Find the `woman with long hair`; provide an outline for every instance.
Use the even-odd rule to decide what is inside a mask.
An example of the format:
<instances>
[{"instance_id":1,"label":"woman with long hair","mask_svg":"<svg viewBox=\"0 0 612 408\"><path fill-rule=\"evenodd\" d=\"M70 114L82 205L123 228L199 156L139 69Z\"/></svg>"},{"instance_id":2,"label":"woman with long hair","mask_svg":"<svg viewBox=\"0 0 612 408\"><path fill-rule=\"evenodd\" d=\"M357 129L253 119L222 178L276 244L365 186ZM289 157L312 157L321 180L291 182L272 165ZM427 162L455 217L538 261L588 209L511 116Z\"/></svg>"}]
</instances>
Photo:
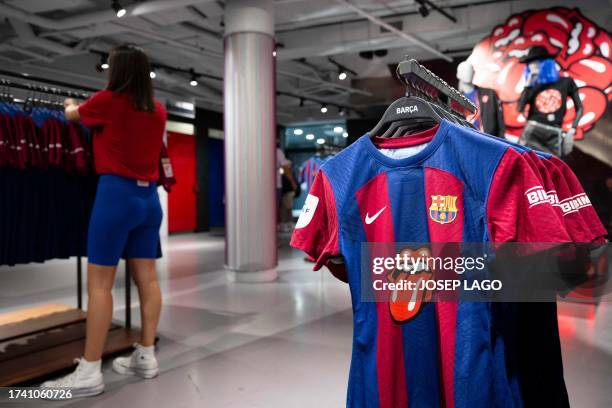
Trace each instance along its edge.
<instances>
[{"instance_id":1,"label":"woman with long hair","mask_svg":"<svg viewBox=\"0 0 612 408\"><path fill-rule=\"evenodd\" d=\"M159 244L159 230L162 219L162 211L157 191L158 168L166 121L165 109L154 97L150 75L151 67L147 56L142 49L131 45L119 45L110 52L108 82L105 88L80 105L72 98L65 101L65 117L71 121L79 121L85 126L92 129L94 165L99 176L98 187L89 225L87 248L88 257L87 276L88 301L85 349L74 372L60 379L44 383L42 387L56 388L63 387L71 389L74 397L98 395L104 391L104 385L101 367L101 359L113 313L112 289L119 260L122 256L126 257L131 275L137 284L141 307L142 335L131 357L117 358L113 363L113 369L122 374L152 378L158 374L158 366L154 351L154 344L161 307L161 294L157 279L155 265Z\"/></svg>"}]
</instances>

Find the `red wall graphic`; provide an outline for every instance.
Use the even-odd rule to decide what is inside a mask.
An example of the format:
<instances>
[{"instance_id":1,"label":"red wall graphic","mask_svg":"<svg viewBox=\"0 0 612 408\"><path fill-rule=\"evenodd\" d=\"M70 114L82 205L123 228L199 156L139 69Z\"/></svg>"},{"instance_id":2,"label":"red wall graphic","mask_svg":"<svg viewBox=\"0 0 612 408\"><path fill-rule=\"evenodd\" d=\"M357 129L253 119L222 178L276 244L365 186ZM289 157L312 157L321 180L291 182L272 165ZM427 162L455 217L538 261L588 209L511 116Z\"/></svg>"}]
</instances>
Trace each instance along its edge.
<instances>
[{"instance_id":1,"label":"red wall graphic","mask_svg":"<svg viewBox=\"0 0 612 408\"><path fill-rule=\"evenodd\" d=\"M172 132L168 132L168 154L171 160L174 172L177 182L173 187L168 196L168 211L169 233L184 232L194 232L196 228L196 163L195 136Z\"/></svg>"},{"instance_id":2,"label":"red wall graphic","mask_svg":"<svg viewBox=\"0 0 612 408\"><path fill-rule=\"evenodd\" d=\"M527 53L530 47L537 45L546 47L550 53L557 54L556 61L560 68L562 76L571 76L579 88L579 93L584 106L584 111L575 138L582 139L585 134L605 112L608 102L612 97L612 62L610 53L612 47L611 34L583 16L577 8L556 7L543 10L532 10L510 16L504 24L495 27L490 35L477 44L469 58L475 70L474 83L479 86L494 89L503 103L504 117L508 134L520 135L525 124L526 118L517 112L516 105L524 85L523 72L524 64L519 63L519 59ZM575 115L573 103L569 98L567 102L568 109L563 125L568 130ZM547 104L554 103L553 98L539 103Z\"/></svg>"}]
</instances>

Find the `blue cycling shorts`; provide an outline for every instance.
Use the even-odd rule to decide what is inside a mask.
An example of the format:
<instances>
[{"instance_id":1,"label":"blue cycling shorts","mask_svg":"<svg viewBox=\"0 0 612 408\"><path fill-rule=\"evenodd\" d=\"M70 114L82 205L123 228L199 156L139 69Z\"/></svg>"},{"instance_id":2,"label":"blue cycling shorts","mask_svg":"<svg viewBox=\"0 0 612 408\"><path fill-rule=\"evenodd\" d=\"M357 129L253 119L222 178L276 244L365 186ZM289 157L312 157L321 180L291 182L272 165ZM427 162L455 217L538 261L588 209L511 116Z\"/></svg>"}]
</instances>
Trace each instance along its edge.
<instances>
[{"instance_id":1,"label":"blue cycling shorts","mask_svg":"<svg viewBox=\"0 0 612 408\"><path fill-rule=\"evenodd\" d=\"M134 258L157 258L159 242L159 231L162 219L162 212L156 183L152 182L144 183L134 180L114 175L102 175L99 179L95 200L90 220L88 234L88 263L109 266L116 266L122 255L129 259Z\"/></svg>"}]
</instances>

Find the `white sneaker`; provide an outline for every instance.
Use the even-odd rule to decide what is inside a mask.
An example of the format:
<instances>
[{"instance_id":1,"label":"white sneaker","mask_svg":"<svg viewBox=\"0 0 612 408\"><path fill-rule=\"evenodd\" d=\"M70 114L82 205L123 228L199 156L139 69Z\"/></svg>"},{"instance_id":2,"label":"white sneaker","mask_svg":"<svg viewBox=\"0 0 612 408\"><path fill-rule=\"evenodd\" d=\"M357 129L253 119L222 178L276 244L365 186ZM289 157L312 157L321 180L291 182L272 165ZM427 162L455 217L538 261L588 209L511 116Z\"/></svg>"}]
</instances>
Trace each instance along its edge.
<instances>
[{"instance_id":1,"label":"white sneaker","mask_svg":"<svg viewBox=\"0 0 612 408\"><path fill-rule=\"evenodd\" d=\"M98 395L103 392L105 387L101 370L98 368L94 370L86 368L84 366L83 359L74 359L78 364L74 372L56 380L47 381L40 385L40 389L70 389L72 394L71 398L88 397ZM45 398L49 400L54 398Z\"/></svg>"},{"instance_id":2,"label":"white sneaker","mask_svg":"<svg viewBox=\"0 0 612 408\"><path fill-rule=\"evenodd\" d=\"M133 375L148 379L156 377L159 371L158 364L153 351L149 351L136 342L134 345L135 349L131 356L127 357L118 357L113 362L113 370L119 374L128 375Z\"/></svg>"}]
</instances>

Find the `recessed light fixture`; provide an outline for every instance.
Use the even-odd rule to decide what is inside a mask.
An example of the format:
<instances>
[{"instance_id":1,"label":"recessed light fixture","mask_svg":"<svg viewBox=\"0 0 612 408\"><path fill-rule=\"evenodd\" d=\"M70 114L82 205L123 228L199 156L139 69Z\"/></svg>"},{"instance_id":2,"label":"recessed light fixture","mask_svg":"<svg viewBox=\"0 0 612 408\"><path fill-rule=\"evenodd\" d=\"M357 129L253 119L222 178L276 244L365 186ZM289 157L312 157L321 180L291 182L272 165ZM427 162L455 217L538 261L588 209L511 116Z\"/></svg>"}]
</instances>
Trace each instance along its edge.
<instances>
[{"instance_id":1,"label":"recessed light fixture","mask_svg":"<svg viewBox=\"0 0 612 408\"><path fill-rule=\"evenodd\" d=\"M341 71L338 76L339 80L345 80L347 77L347 73L343 71Z\"/></svg>"},{"instance_id":2,"label":"recessed light fixture","mask_svg":"<svg viewBox=\"0 0 612 408\"><path fill-rule=\"evenodd\" d=\"M335 126L337 127L333 127L335 128L333 129L335 133L341 133L345 130L340 126Z\"/></svg>"},{"instance_id":3,"label":"recessed light fixture","mask_svg":"<svg viewBox=\"0 0 612 408\"><path fill-rule=\"evenodd\" d=\"M316 140L316 143L319 144L323 144L325 143L325 139L324 138L320 138Z\"/></svg>"},{"instance_id":4,"label":"recessed light fixture","mask_svg":"<svg viewBox=\"0 0 612 408\"><path fill-rule=\"evenodd\" d=\"M106 62L102 63L100 66L103 70L107 70L109 68L109 64Z\"/></svg>"},{"instance_id":5,"label":"recessed light fixture","mask_svg":"<svg viewBox=\"0 0 612 408\"><path fill-rule=\"evenodd\" d=\"M346 131L342 133L342 136L345 138L349 137L348 136L348 131L347 133Z\"/></svg>"},{"instance_id":6,"label":"recessed light fixture","mask_svg":"<svg viewBox=\"0 0 612 408\"><path fill-rule=\"evenodd\" d=\"M294 130L293 133L294 135L298 135L298 136L303 134L303 130L299 128L298 128Z\"/></svg>"},{"instance_id":7,"label":"recessed light fixture","mask_svg":"<svg viewBox=\"0 0 612 408\"><path fill-rule=\"evenodd\" d=\"M305 136L307 140L314 140L315 137L314 134L310 133Z\"/></svg>"},{"instance_id":8,"label":"recessed light fixture","mask_svg":"<svg viewBox=\"0 0 612 408\"><path fill-rule=\"evenodd\" d=\"M156 73L154 71L150 71L150 78L152 79L156 78Z\"/></svg>"},{"instance_id":9,"label":"recessed light fixture","mask_svg":"<svg viewBox=\"0 0 612 408\"><path fill-rule=\"evenodd\" d=\"M327 113L328 109L326 105L324 104L322 104L320 109L321 113Z\"/></svg>"}]
</instances>

